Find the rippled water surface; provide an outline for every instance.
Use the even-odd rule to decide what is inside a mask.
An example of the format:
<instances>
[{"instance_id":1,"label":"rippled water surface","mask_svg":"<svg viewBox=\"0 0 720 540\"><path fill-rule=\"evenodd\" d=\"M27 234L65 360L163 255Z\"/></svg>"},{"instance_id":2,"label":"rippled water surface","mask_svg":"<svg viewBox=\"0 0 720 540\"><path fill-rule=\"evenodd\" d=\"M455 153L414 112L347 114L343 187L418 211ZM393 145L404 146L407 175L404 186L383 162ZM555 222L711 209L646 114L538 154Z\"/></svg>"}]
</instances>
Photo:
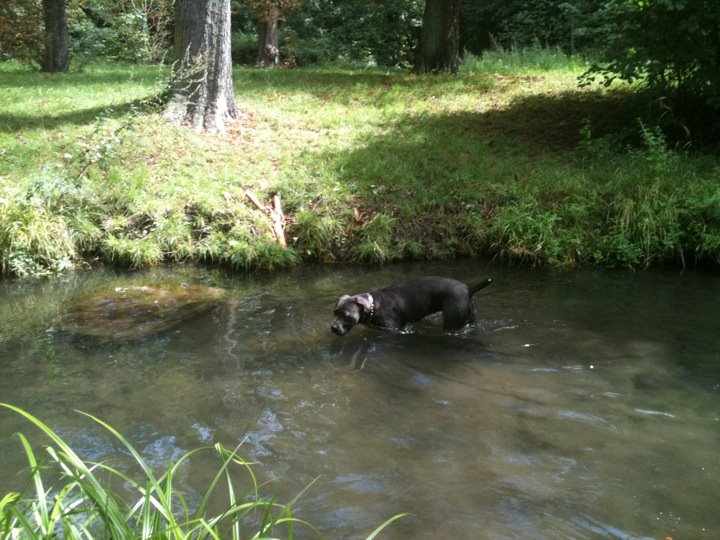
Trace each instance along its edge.
<instances>
[{"instance_id":1,"label":"rippled water surface","mask_svg":"<svg viewBox=\"0 0 720 540\"><path fill-rule=\"evenodd\" d=\"M295 507L295 514L314 524L330 538L361 538L398 511L414 514L390 527L382 538L720 538L720 322L720 277L700 274L576 272L568 273L510 270L468 261L445 264L392 266L379 269L316 267L275 274L246 276L186 267L125 275L99 270L41 282L0 281L0 400L21 406L50 424L86 458L122 464L128 457L102 429L73 411L79 409L98 416L123 432L154 466L161 467L191 449L216 442L232 447L244 440L239 453L254 460L265 493L286 502L319 476ZM224 306L165 332L135 341L118 342L76 337L58 330L55 321L70 297L95 287L179 280L225 288L230 294ZM448 275L470 281L491 275L495 283L475 296L479 322L457 335L443 335L437 316L421 322L407 334L391 335L359 327L341 339L329 332L333 306L339 294L361 292L423 273ZM26 421L10 411L0 411L0 487L3 493L20 484L25 463L15 431L32 432ZM198 458L185 468L181 487L193 498L203 493L218 466L214 460Z\"/></svg>"}]
</instances>

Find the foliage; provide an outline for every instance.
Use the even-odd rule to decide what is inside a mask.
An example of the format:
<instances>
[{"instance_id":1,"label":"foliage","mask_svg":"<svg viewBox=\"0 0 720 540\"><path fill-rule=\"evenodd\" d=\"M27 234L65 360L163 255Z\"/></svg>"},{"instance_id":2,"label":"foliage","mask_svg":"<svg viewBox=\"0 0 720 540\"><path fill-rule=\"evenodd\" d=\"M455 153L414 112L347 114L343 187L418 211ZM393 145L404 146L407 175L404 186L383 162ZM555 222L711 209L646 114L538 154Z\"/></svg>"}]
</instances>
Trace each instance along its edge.
<instances>
[{"instance_id":1,"label":"foliage","mask_svg":"<svg viewBox=\"0 0 720 540\"><path fill-rule=\"evenodd\" d=\"M67 19L70 37L70 51L73 59L85 61L107 58L137 62L158 62L164 59L171 43L172 0L72 0L68 2ZM42 0L5 0L0 5L0 60L9 59L38 63L44 47Z\"/></svg>"},{"instance_id":2,"label":"foliage","mask_svg":"<svg viewBox=\"0 0 720 540\"><path fill-rule=\"evenodd\" d=\"M41 64L42 50L44 21L41 0L13 0L0 2L0 61L14 59L30 63Z\"/></svg>"},{"instance_id":3,"label":"foliage","mask_svg":"<svg viewBox=\"0 0 720 540\"><path fill-rule=\"evenodd\" d=\"M580 52L591 54L603 40L602 34L596 31L599 13L606 2L602 0L578 0L570 3L565 0L464 0L461 24L462 38L465 50L476 55L493 48L518 48L535 47L559 49L568 54L574 54Z\"/></svg>"},{"instance_id":4,"label":"foliage","mask_svg":"<svg viewBox=\"0 0 720 540\"><path fill-rule=\"evenodd\" d=\"M234 31L231 35L231 49L232 59L234 64L248 65L252 65L257 61L258 51L258 36L256 31L252 30L247 32L243 31Z\"/></svg>"},{"instance_id":5,"label":"foliage","mask_svg":"<svg viewBox=\"0 0 720 540\"><path fill-rule=\"evenodd\" d=\"M282 530L291 539L295 526L300 525L313 529L311 525L293 515L293 506L301 496L302 492L286 505L260 495L258 482L251 464L238 455L239 447L230 451L219 443L210 448L201 448L188 452L169 464L167 469L159 475L129 441L110 425L91 415L82 413L107 431L133 459L136 471L122 470L108 463L88 463L54 431L42 421L25 411L9 404L0 403L2 407L23 416L51 441L42 455L37 453L24 435L17 434L29 463L31 492L9 492L0 499L0 538L10 540L18 538L53 538L57 536L70 540L100 538L152 538L168 540L277 537ZM177 486L179 474L194 455L206 451L213 451L218 457L218 470L200 501L193 508ZM249 496L241 496L236 487L235 470L243 471L250 482ZM389 525L408 514L399 514L390 518L367 537L372 538ZM221 512L211 514L209 508L217 501L224 501ZM123 491L113 489L114 484L125 486Z\"/></svg>"},{"instance_id":6,"label":"foliage","mask_svg":"<svg viewBox=\"0 0 720 540\"><path fill-rule=\"evenodd\" d=\"M696 131L716 134L720 126L718 122L707 122L708 115L720 109L720 28L720 4L712 0L666 0L659 2L609 0L603 3L596 32L604 37L599 60L582 78L587 83L600 76L607 85L618 79L631 82L637 81L650 87L669 98L664 105L664 116L675 124L679 124L689 133Z\"/></svg>"},{"instance_id":7,"label":"foliage","mask_svg":"<svg viewBox=\"0 0 720 540\"><path fill-rule=\"evenodd\" d=\"M77 0L70 4L69 22L72 36L74 36L74 54L86 60L102 58L109 58L126 61L141 62L157 62L165 59L171 44L173 4L171 0Z\"/></svg>"},{"instance_id":8,"label":"foliage","mask_svg":"<svg viewBox=\"0 0 720 540\"><path fill-rule=\"evenodd\" d=\"M245 0L246 5L251 9L256 18L263 20L270 20L275 19L284 20L288 13L299 8L302 4L302 0Z\"/></svg>"},{"instance_id":9,"label":"foliage","mask_svg":"<svg viewBox=\"0 0 720 540\"><path fill-rule=\"evenodd\" d=\"M342 61L359 62L370 65L393 66L409 66L421 23L424 2L414 0L358 2L354 0L307 0L301 8L288 16L283 35L281 49L285 51L286 60L293 64L302 65Z\"/></svg>"}]
</instances>

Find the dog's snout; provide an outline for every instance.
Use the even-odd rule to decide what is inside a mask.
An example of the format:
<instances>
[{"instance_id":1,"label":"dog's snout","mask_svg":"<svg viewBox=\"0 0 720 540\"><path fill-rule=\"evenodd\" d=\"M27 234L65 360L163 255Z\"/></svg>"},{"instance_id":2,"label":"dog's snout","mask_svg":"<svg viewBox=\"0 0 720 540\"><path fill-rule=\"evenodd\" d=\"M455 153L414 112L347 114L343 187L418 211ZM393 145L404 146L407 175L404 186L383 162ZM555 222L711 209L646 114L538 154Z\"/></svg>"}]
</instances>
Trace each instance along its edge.
<instances>
[{"instance_id":1,"label":"dog's snout","mask_svg":"<svg viewBox=\"0 0 720 540\"><path fill-rule=\"evenodd\" d=\"M343 336L347 331L344 327L340 322L336 320L332 324L331 322L330 328L333 333L339 336Z\"/></svg>"}]
</instances>

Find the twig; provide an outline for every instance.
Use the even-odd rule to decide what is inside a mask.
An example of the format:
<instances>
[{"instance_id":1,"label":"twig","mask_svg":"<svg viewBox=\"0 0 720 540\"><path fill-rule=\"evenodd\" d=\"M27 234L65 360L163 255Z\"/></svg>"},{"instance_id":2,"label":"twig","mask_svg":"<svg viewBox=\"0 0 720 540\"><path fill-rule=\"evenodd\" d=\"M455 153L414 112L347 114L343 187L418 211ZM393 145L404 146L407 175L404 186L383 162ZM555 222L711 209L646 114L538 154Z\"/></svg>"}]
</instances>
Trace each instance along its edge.
<instances>
[{"instance_id":1,"label":"twig","mask_svg":"<svg viewBox=\"0 0 720 540\"><path fill-rule=\"evenodd\" d=\"M273 194L272 199L272 206L262 204L250 190L246 190L245 195L251 202L269 218L269 225L275 239L283 248L287 247L284 228L286 220L281 207L281 200L279 194Z\"/></svg>"}]
</instances>

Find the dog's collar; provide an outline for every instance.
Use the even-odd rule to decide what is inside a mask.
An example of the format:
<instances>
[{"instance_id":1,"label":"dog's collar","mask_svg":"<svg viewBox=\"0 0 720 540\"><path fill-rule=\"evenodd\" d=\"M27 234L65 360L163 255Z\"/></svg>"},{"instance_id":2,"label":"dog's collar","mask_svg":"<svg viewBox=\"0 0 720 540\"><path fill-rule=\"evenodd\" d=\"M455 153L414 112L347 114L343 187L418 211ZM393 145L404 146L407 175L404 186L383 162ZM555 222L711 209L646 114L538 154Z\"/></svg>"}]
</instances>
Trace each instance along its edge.
<instances>
[{"instance_id":1,"label":"dog's collar","mask_svg":"<svg viewBox=\"0 0 720 540\"><path fill-rule=\"evenodd\" d=\"M368 321L372 321L374 314L374 309L375 305L373 296L369 293L366 293L369 301L370 307L369 313L369 317Z\"/></svg>"}]
</instances>

